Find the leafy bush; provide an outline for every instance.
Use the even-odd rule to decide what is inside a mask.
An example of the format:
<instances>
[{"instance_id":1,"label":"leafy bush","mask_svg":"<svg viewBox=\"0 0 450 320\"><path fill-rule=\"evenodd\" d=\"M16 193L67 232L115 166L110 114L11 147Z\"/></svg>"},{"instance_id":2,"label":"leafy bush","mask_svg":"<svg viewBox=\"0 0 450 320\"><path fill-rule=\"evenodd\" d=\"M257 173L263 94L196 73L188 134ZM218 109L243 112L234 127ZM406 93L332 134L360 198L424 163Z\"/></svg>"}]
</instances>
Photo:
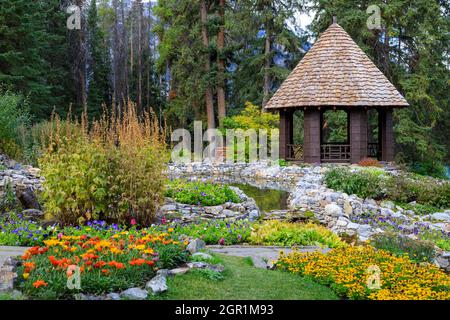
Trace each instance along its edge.
<instances>
[{"instance_id":1,"label":"leafy bush","mask_svg":"<svg viewBox=\"0 0 450 320\"><path fill-rule=\"evenodd\" d=\"M262 129L270 130L271 129L278 128L279 124L279 115L267 112L263 112L261 108L252 104L251 102L245 102L245 109L241 113L241 114L230 117L226 117L224 120L224 128L229 129L253 129L257 130Z\"/></svg>"},{"instance_id":2,"label":"leafy bush","mask_svg":"<svg viewBox=\"0 0 450 320\"><path fill-rule=\"evenodd\" d=\"M248 242L250 236L252 224L247 220L239 220L234 222L230 222L221 220L209 221L195 224L181 225L174 226L174 233L181 235L186 235L193 238L200 238L207 244L212 245L219 244L226 245L230 245Z\"/></svg>"},{"instance_id":3,"label":"leafy bush","mask_svg":"<svg viewBox=\"0 0 450 320\"><path fill-rule=\"evenodd\" d=\"M356 172L352 172L348 169L334 168L326 172L324 179L325 182L328 187L335 190L344 192L350 195L355 194L362 198L372 198L376 199L382 197L382 193L381 180L378 175L366 170Z\"/></svg>"},{"instance_id":4,"label":"leafy bush","mask_svg":"<svg viewBox=\"0 0 450 320\"><path fill-rule=\"evenodd\" d=\"M239 197L229 186L202 182L190 182L183 180L173 180L169 182L167 187L166 196L174 199L179 203L195 205L212 206L220 205L229 202L239 203L241 201Z\"/></svg>"},{"instance_id":5,"label":"leafy bush","mask_svg":"<svg viewBox=\"0 0 450 320\"><path fill-rule=\"evenodd\" d=\"M39 161L45 181L43 185L44 189L42 196L45 203L46 210L65 224L82 223L87 220L100 219L124 223L134 219L141 224L150 224L157 207L164 199L164 178L163 173L166 157L164 137L165 133L161 131L156 119L148 113L144 114L141 122L135 112L134 106L130 104L123 112L121 116L103 116L102 120L88 125L84 114L81 123L72 122L68 119L63 126L55 116L56 129L49 138L49 147Z\"/></svg>"},{"instance_id":6,"label":"leafy bush","mask_svg":"<svg viewBox=\"0 0 450 320\"><path fill-rule=\"evenodd\" d=\"M304 276L310 277L322 284L328 285L340 295L353 299L390 300L408 300L413 299L450 300L450 276L433 264L419 265L412 261L406 256L396 256L384 250L378 250L370 246L349 246L344 248L335 249L325 254L319 252L307 253L294 252L285 256L281 256L277 264L278 268ZM380 271L380 289L370 289L367 285L371 269Z\"/></svg>"},{"instance_id":7,"label":"leafy bush","mask_svg":"<svg viewBox=\"0 0 450 320\"><path fill-rule=\"evenodd\" d=\"M256 244L284 246L292 246L296 245L301 246L308 246L315 245L333 248L341 247L346 245L338 236L325 227L311 223L305 224L282 222L275 220L267 221L259 225L254 225L254 231L251 233L250 242Z\"/></svg>"},{"instance_id":8,"label":"leafy bush","mask_svg":"<svg viewBox=\"0 0 450 320\"><path fill-rule=\"evenodd\" d=\"M79 292L94 294L102 294L112 291L123 290L133 286L141 286L154 275L156 268L170 268L186 261L187 255L184 246L174 239L167 233L158 234L154 233L120 232L109 238L90 237L86 235L76 236L62 236L44 241L46 246L30 248L24 255L22 265L18 270L20 281L19 286L26 295L32 298L45 299L52 299L67 298ZM67 286L67 280L70 275L68 269L71 264L80 268L81 290L70 290Z\"/></svg>"},{"instance_id":9,"label":"leafy bush","mask_svg":"<svg viewBox=\"0 0 450 320\"><path fill-rule=\"evenodd\" d=\"M386 184L387 192L387 196L390 200L405 203L416 201L418 204L443 209L450 208L450 183L443 181L437 181L433 179L416 179L408 175L400 175L389 178Z\"/></svg>"},{"instance_id":10,"label":"leafy bush","mask_svg":"<svg viewBox=\"0 0 450 320\"><path fill-rule=\"evenodd\" d=\"M427 176L431 176L435 178L444 179L449 179L446 175L446 168L439 162L428 161L428 162L417 163L413 164L409 167L411 171L417 174Z\"/></svg>"},{"instance_id":11,"label":"leafy bush","mask_svg":"<svg viewBox=\"0 0 450 320\"><path fill-rule=\"evenodd\" d=\"M374 236L371 243L374 247L378 249L382 249L390 252L398 256L402 256L406 253L412 261L419 262L432 262L435 254L434 244L430 241L415 240L405 236L401 236L395 233L382 233Z\"/></svg>"},{"instance_id":12,"label":"leafy bush","mask_svg":"<svg viewBox=\"0 0 450 320\"><path fill-rule=\"evenodd\" d=\"M400 203L408 203L414 201L425 206L445 209L450 207L450 182L421 177L420 179L410 174L401 174L394 176L384 174L382 170L378 169L368 169L352 172L348 169L338 168L334 168L326 172L324 180L327 186L332 189L345 192L349 194L355 194L362 198L385 199Z\"/></svg>"},{"instance_id":13,"label":"leafy bush","mask_svg":"<svg viewBox=\"0 0 450 320\"><path fill-rule=\"evenodd\" d=\"M0 193L0 213L4 213L6 212L19 210L21 206L14 192L13 187L11 183L6 183L4 190Z\"/></svg>"},{"instance_id":14,"label":"leafy bush","mask_svg":"<svg viewBox=\"0 0 450 320\"><path fill-rule=\"evenodd\" d=\"M403 203L397 202L397 204L406 210L411 210L417 215L426 215L434 213L439 211L440 209L436 207L428 205L424 205L416 203L417 204Z\"/></svg>"},{"instance_id":15,"label":"leafy bush","mask_svg":"<svg viewBox=\"0 0 450 320\"><path fill-rule=\"evenodd\" d=\"M6 154L12 158L21 158L23 155L23 127L28 127L30 120L27 101L22 96L7 90L0 86L0 152Z\"/></svg>"}]
</instances>

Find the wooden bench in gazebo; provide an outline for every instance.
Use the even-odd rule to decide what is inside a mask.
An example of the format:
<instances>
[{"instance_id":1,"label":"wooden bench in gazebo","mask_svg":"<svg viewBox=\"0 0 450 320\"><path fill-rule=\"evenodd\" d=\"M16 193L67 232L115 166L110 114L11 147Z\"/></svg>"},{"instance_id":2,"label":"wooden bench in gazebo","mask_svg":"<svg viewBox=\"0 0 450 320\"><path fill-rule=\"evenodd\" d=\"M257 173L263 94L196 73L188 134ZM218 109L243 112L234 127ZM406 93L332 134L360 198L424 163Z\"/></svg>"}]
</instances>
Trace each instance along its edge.
<instances>
[{"instance_id":1,"label":"wooden bench in gazebo","mask_svg":"<svg viewBox=\"0 0 450 320\"><path fill-rule=\"evenodd\" d=\"M392 114L393 108L409 106L404 98L352 39L343 28L334 22L320 37L284 82L265 107L269 111L280 112L280 159L300 161L311 163L330 162L345 162L356 163L369 156L378 158L383 161L393 161L395 145ZM324 113L328 110L344 110L347 114L347 142L338 144L324 142L322 131ZM304 139L303 146L295 145L293 141L293 115L295 110L302 110L304 114ZM368 110L372 108L378 110L378 143L368 141Z\"/></svg>"}]
</instances>

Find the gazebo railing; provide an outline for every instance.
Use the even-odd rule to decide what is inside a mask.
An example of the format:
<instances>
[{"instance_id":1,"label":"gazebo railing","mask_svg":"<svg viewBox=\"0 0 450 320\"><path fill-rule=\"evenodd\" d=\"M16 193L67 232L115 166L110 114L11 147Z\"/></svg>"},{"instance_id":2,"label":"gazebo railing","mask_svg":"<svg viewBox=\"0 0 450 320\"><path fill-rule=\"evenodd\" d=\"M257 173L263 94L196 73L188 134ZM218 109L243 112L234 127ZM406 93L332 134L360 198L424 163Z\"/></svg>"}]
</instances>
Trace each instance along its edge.
<instances>
[{"instance_id":1,"label":"gazebo railing","mask_svg":"<svg viewBox=\"0 0 450 320\"><path fill-rule=\"evenodd\" d=\"M374 158L378 158L379 154L378 145L378 143L368 143L368 148L367 153L368 151L368 157Z\"/></svg>"},{"instance_id":2,"label":"gazebo railing","mask_svg":"<svg viewBox=\"0 0 450 320\"><path fill-rule=\"evenodd\" d=\"M322 144L321 147L321 161L326 162L348 162L350 161L351 149L350 145L344 144Z\"/></svg>"},{"instance_id":3,"label":"gazebo railing","mask_svg":"<svg viewBox=\"0 0 450 320\"><path fill-rule=\"evenodd\" d=\"M289 144L287 144L287 160L292 161L303 161L303 145Z\"/></svg>"}]
</instances>

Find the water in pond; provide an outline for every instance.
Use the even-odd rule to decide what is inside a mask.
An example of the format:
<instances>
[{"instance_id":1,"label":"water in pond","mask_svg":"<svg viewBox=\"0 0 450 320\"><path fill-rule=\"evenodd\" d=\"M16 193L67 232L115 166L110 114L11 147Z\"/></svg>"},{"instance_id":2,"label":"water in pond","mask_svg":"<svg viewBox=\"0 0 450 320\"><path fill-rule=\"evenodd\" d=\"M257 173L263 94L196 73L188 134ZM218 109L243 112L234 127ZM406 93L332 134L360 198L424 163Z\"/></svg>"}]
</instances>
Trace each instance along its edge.
<instances>
[{"instance_id":1,"label":"water in pond","mask_svg":"<svg viewBox=\"0 0 450 320\"><path fill-rule=\"evenodd\" d=\"M273 210L286 210L287 208L289 193L285 191L272 189L264 189L253 186L248 184L232 183L231 185L237 187L243 191L246 195L254 199L259 208L263 212L269 212Z\"/></svg>"}]
</instances>

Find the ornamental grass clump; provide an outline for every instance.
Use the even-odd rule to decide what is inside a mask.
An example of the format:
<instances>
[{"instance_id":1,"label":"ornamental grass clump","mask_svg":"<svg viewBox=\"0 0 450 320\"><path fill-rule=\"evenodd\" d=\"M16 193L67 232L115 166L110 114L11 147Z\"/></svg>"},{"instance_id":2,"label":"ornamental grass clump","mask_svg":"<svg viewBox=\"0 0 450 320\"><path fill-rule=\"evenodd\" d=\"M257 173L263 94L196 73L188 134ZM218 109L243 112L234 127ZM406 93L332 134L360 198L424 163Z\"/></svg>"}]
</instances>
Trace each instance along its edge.
<instances>
[{"instance_id":1,"label":"ornamental grass clump","mask_svg":"<svg viewBox=\"0 0 450 320\"><path fill-rule=\"evenodd\" d=\"M47 212L64 224L82 224L87 220L102 219L111 222L127 223L133 219L143 225L150 224L158 206L164 199L164 186L165 178L163 172L166 160L165 141L165 133L152 113L145 112L141 115L136 114L134 105L130 103L120 114L104 114L100 120L89 124L85 113L80 122L72 121L69 116L65 122L54 116L55 128L46 138L48 146L39 161L41 173L45 178L42 196Z\"/></svg>"},{"instance_id":2,"label":"ornamental grass clump","mask_svg":"<svg viewBox=\"0 0 450 320\"><path fill-rule=\"evenodd\" d=\"M254 224L252 234L251 232L250 242L254 244L285 246L317 246L333 248L337 248L346 246L346 243L341 240L338 236L325 227L312 223L295 223L283 222L276 220L272 220L270 221L266 221L259 225Z\"/></svg>"},{"instance_id":3,"label":"ornamental grass clump","mask_svg":"<svg viewBox=\"0 0 450 320\"><path fill-rule=\"evenodd\" d=\"M433 264L418 264L412 261L407 255L397 256L383 250L378 250L370 246L348 247L335 249L325 254L320 252L306 253L294 252L288 255L282 255L277 263L277 268L311 278L320 283L329 286L340 295L353 299L388 300L450 300L450 276Z\"/></svg>"}]
</instances>

